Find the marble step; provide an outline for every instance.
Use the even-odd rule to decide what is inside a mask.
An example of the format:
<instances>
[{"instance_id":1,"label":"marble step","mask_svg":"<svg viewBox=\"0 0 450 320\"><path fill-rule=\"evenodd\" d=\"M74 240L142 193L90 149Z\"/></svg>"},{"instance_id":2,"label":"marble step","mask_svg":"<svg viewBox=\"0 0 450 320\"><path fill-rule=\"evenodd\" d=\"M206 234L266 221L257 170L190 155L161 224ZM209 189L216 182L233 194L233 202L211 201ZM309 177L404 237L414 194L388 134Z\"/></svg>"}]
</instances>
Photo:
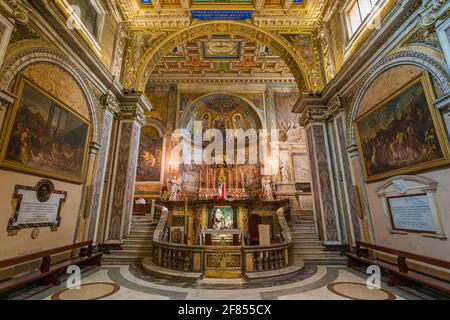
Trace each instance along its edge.
<instances>
[{"instance_id":1,"label":"marble step","mask_svg":"<svg viewBox=\"0 0 450 320\"><path fill-rule=\"evenodd\" d=\"M102 261L102 265L130 265L134 263L138 262L142 260L142 258L131 257L115 256L111 257L111 256L104 255Z\"/></svg>"},{"instance_id":2,"label":"marble step","mask_svg":"<svg viewBox=\"0 0 450 320\"><path fill-rule=\"evenodd\" d=\"M299 225L295 226L290 226L290 230L314 230L316 229L314 225Z\"/></svg>"},{"instance_id":3,"label":"marble step","mask_svg":"<svg viewBox=\"0 0 450 320\"><path fill-rule=\"evenodd\" d=\"M126 257L141 257L150 256L151 252L151 250L110 250L110 256L117 257L117 256Z\"/></svg>"},{"instance_id":4,"label":"marble step","mask_svg":"<svg viewBox=\"0 0 450 320\"><path fill-rule=\"evenodd\" d=\"M344 256L340 256L340 255L335 253L319 252L312 252L308 253L294 253L294 256L296 256L304 258L304 257L321 259L330 258L330 257L333 258L339 259L346 260L346 257Z\"/></svg>"},{"instance_id":5,"label":"marble step","mask_svg":"<svg viewBox=\"0 0 450 320\"><path fill-rule=\"evenodd\" d=\"M294 250L299 249L319 248L323 249L324 247L319 243L301 243L297 244L294 244Z\"/></svg>"},{"instance_id":6,"label":"marble step","mask_svg":"<svg viewBox=\"0 0 450 320\"><path fill-rule=\"evenodd\" d=\"M315 227L313 226L301 226L297 227L290 227L290 230L293 231L301 231L305 230L310 231L315 231Z\"/></svg>"},{"instance_id":7,"label":"marble step","mask_svg":"<svg viewBox=\"0 0 450 320\"><path fill-rule=\"evenodd\" d=\"M139 234L137 235L129 235L126 239L126 241L145 241L152 241L153 239L153 235L143 234Z\"/></svg>"},{"instance_id":8,"label":"marble step","mask_svg":"<svg viewBox=\"0 0 450 320\"><path fill-rule=\"evenodd\" d=\"M192 281L196 281L201 279L203 273L188 272L173 270L155 265L150 257L147 257L142 260L142 265L145 270L150 273L159 276L168 277L176 279Z\"/></svg>"},{"instance_id":9,"label":"marble step","mask_svg":"<svg viewBox=\"0 0 450 320\"><path fill-rule=\"evenodd\" d=\"M153 239L151 237L150 239L142 238L135 239L133 238L127 238L125 241L125 245L129 244L130 245L150 245L153 243Z\"/></svg>"},{"instance_id":10,"label":"marble step","mask_svg":"<svg viewBox=\"0 0 450 320\"><path fill-rule=\"evenodd\" d=\"M146 230L132 229L130 233L131 237L133 235L151 235L149 236L153 235L153 231Z\"/></svg>"},{"instance_id":11,"label":"marble step","mask_svg":"<svg viewBox=\"0 0 450 320\"><path fill-rule=\"evenodd\" d=\"M131 228L131 232L146 232L150 233L154 232L155 228L147 227L142 227L138 226L140 227L133 227Z\"/></svg>"},{"instance_id":12,"label":"marble step","mask_svg":"<svg viewBox=\"0 0 450 320\"><path fill-rule=\"evenodd\" d=\"M139 222L149 223L153 223L153 220L149 218L135 218L131 219L131 222L135 223L133 222L141 223Z\"/></svg>"},{"instance_id":13,"label":"marble step","mask_svg":"<svg viewBox=\"0 0 450 320\"><path fill-rule=\"evenodd\" d=\"M309 230L298 230L292 231L291 229L291 234L295 236L296 235L312 235L316 236L316 233Z\"/></svg>"},{"instance_id":14,"label":"marble step","mask_svg":"<svg viewBox=\"0 0 450 320\"><path fill-rule=\"evenodd\" d=\"M151 242L150 244L146 242L140 243L129 243L125 242L125 243L122 247L123 250L151 250L153 246L153 245Z\"/></svg>"},{"instance_id":15,"label":"marble step","mask_svg":"<svg viewBox=\"0 0 450 320\"><path fill-rule=\"evenodd\" d=\"M297 240L296 242L295 238L293 241L295 247L296 246L300 245L300 246L305 244L306 245L318 245L322 246L322 242L320 240L314 239L309 239Z\"/></svg>"},{"instance_id":16,"label":"marble step","mask_svg":"<svg viewBox=\"0 0 450 320\"><path fill-rule=\"evenodd\" d=\"M148 222L132 222L132 227L151 227L155 228L156 226L155 224Z\"/></svg>"},{"instance_id":17,"label":"marble step","mask_svg":"<svg viewBox=\"0 0 450 320\"><path fill-rule=\"evenodd\" d=\"M294 241L298 240L300 241L304 239L318 240L318 237L316 235L310 234L294 234L296 235L292 235Z\"/></svg>"}]
</instances>

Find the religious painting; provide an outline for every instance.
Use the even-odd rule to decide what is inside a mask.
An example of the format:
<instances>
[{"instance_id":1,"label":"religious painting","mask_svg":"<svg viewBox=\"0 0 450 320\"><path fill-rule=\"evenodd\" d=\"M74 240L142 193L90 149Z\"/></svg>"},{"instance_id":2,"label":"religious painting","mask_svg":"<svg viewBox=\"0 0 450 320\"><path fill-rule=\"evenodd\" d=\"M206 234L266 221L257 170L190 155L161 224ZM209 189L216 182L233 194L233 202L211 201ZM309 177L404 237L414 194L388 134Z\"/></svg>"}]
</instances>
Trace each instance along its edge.
<instances>
[{"instance_id":1,"label":"religious painting","mask_svg":"<svg viewBox=\"0 0 450 320\"><path fill-rule=\"evenodd\" d=\"M313 37L309 34L282 34L283 37L293 46L303 59L308 66L309 67L314 67L315 63L313 44Z\"/></svg>"},{"instance_id":2,"label":"religious painting","mask_svg":"<svg viewBox=\"0 0 450 320\"><path fill-rule=\"evenodd\" d=\"M140 145L138 163L136 179L137 182L160 182L162 174L161 168L162 164L162 157L163 139L155 128L151 126L146 126L142 128L141 133Z\"/></svg>"},{"instance_id":3,"label":"religious painting","mask_svg":"<svg viewBox=\"0 0 450 320\"><path fill-rule=\"evenodd\" d=\"M179 104L179 109L181 112L185 110L197 99L204 95L206 93L182 93L181 95L180 93Z\"/></svg>"},{"instance_id":4,"label":"religious painting","mask_svg":"<svg viewBox=\"0 0 450 320\"><path fill-rule=\"evenodd\" d=\"M292 113L292 109L296 102L299 97L299 93L287 93L275 92L274 95L274 100L276 111L276 115L277 127L279 130L279 136L280 142L294 141L294 140L302 138L299 134L301 130L299 123L299 114Z\"/></svg>"},{"instance_id":5,"label":"religious painting","mask_svg":"<svg viewBox=\"0 0 450 320\"><path fill-rule=\"evenodd\" d=\"M1 153L1 166L3 167L77 183L82 183L87 159L90 131L90 125L88 121L61 102L52 97L30 81L25 78L21 77L16 88L16 94L19 98L8 116L10 120L7 128L3 136L3 143Z\"/></svg>"},{"instance_id":6,"label":"religious painting","mask_svg":"<svg viewBox=\"0 0 450 320\"><path fill-rule=\"evenodd\" d=\"M153 108L151 113L149 115L153 118L160 120L163 123L167 123L169 104L169 91L147 91L146 94Z\"/></svg>"},{"instance_id":7,"label":"religious painting","mask_svg":"<svg viewBox=\"0 0 450 320\"><path fill-rule=\"evenodd\" d=\"M158 33L156 34L133 34L131 38L131 54L129 63L131 67L135 67L139 65L142 57L145 53L151 46L156 40L156 39L162 35L162 33Z\"/></svg>"},{"instance_id":8,"label":"religious painting","mask_svg":"<svg viewBox=\"0 0 450 320\"><path fill-rule=\"evenodd\" d=\"M264 109L264 98L263 94L257 93L243 93L239 95L249 100L258 110L263 111Z\"/></svg>"},{"instance_id":9,"label":"religious painting","mask_svg":"<svg viewBox=\"0 0 450 320\"><path fill-rule=\"evenodd\" d=\"M448 150L445 141L443 124L438 112L432 107L433 95L431 81L426 73L407 85L356 120L355 125L359 150L362 157L366 181L373 181L400 174L416 172L449 163Z\"/></svg>"},{"instance_id":10,"label":"religious painting","mask_svg":"<svg viewBox=\"0 0 450 320\"><path fill-rule=\"evenodd\" d=\"M183 244L184 242L184 236L185 232L184 227L170 227L170 243L179 244Z\"/></svg>"},{"instance_id":11,"label":"religious painting","mask_svg":"<svg viewBox=\"0 0 450 320\"><path fill-rule=\"evenodd\" d=\"M234 215L233 210L231 207L215 207L211 210L210 214L210 218L212 223L212 229L215 230L232 230L233 228L234 221L233 220Z\"/></svg>"}]
</instances>

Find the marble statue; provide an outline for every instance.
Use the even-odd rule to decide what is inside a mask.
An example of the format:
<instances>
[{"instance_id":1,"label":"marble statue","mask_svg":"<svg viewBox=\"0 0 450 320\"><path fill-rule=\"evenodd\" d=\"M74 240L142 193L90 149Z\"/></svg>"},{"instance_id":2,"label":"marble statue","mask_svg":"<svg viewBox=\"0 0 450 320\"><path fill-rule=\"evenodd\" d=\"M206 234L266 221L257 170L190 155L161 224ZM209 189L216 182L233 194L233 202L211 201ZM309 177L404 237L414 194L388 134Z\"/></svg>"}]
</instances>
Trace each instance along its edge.
<instances>
[{"instance_id":1,"label":"marble statue","mask_svg":"<svg viewBox=\"0 0 450 320\"><path fill-rule=\"evenodd\" d=\"M274 199L272 189L272 184L270 178L266 177L263 177L262 180L263 198L264 200L269 201L273 201Z\"/></svg>"},{"instance_id":2,"label":"marble statue","mask_svg":"<svg viewBox=\"0 0 450 320\"><path fill-rule=\"evenodd\" d=\"M289 183L289 166L287 161L283 161L281 164L280 168L281 174L281 182L286 183L284 182Z\"/></svg>"},{"instance_id":3,"label":"marble statue","mask_svg":"<svg viewBox=\"0 0 450 320\"><path fill-rule=\"evenodd\" d=\"M169 200L174 201L178 200L179 193L181 192L181 186L182 182L181 178L179 178L173 177L169 182Z\"/></svg>"}]
</instances>

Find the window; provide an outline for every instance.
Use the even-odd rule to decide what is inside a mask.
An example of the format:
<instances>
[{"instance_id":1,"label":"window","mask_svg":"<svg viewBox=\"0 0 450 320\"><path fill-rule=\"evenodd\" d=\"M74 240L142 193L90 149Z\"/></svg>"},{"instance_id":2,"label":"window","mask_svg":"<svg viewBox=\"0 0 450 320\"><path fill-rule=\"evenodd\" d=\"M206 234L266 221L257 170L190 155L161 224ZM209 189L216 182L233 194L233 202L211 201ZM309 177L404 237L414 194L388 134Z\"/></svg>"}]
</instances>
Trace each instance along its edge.
<instances>
[{"instance_id":1,"label":"window","mask_svg":"<svg viewBox=\"0 0 450 320\"><path fill-rule=\"evenodd\" d=\"M377 4L383 1L377 0L356 0L351 2L346 11L347 24L350 37L353 37L357 32L361 26L365 23L367 19L375 10L374 10Z\"/></svg>"},{"instance_id":2,"label":"window","mask_svg":"<svg viewBox=\"0 0 450 320\"><path fill-rule=\"evenodd\" d=\"M100 39L106 13L100 4L98 0L62 0L70 15L73 15L73 17L80 26L80 27L88 36L92 42L96 43Z\"/></svg>"}]
</instances>

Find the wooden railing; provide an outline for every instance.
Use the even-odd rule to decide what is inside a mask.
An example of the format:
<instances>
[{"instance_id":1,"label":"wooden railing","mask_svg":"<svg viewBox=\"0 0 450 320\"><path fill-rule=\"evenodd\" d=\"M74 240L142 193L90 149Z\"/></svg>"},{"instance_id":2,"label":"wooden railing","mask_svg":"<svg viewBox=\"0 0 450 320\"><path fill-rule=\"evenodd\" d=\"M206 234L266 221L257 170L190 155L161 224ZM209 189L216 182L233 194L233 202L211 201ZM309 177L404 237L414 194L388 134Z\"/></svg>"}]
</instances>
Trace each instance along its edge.
<instances>
[{"instance_id":1,"label":"wooden railing","mask_svg":"<svg viewBox=\"0 0 450 320\"><path fill-rule=\"evenodd\" d=\"M155 230L153 240L153 251L152 260L155 265L168 269L185 272L204 272L205 246L201 245L184 245L168 243L167 230L168 208L157 206L157 210L161 212L159 222ZM286 209L281 207L277 212L277 219L280 227L281 243L264 246L242 246L242 272L261 272L279 270L294 264L293 246L291 234L284 214Z\"/></svg>"},{"instance_id":2,"label":"wooden railing","mask_svg":"<svg viewBox=\"0 0 450 320\"><path fill-rule=\"evenodd\" d=\"M246 272L261 272L279 270L288 267L294 263L293 246L292 242L287 242L285 243L267 246L244 246L243 248L244 260L245 264L244 268Z\"/></svg>"},{"instance_id":3,"label":"wooden railing","mask_svg":"<svg viewBox=\"0 0 450 320\"><path fill-rule=\"evenodd\" d=\"M153 242L153 255L152 259L154 264L161 267L178 271L189 272L202 272L203 266L203 246L194 246L182 245L158 242Z\"/></svg>"}]
</instances>

